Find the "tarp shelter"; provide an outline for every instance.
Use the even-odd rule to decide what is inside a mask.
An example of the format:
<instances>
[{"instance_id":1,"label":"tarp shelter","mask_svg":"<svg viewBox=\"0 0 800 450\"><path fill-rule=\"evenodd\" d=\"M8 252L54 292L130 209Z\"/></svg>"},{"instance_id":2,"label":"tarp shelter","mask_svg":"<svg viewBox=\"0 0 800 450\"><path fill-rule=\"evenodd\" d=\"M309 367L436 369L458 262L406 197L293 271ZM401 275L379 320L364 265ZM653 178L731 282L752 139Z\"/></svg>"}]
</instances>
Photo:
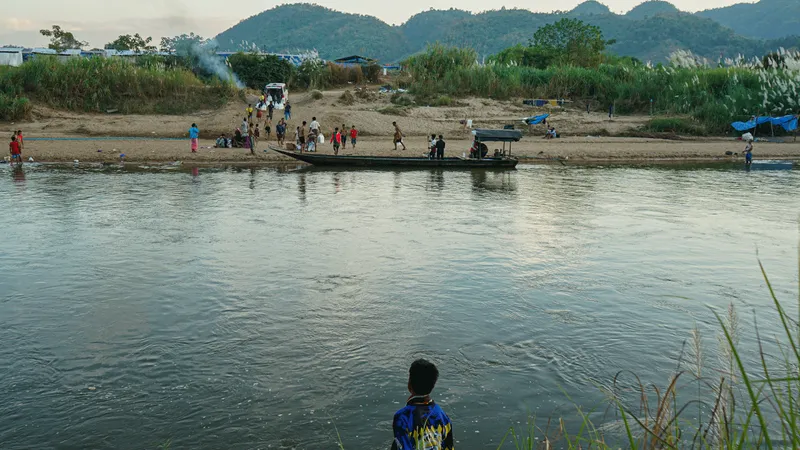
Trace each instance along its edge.
<instances>
[{"instance_id":1,"label":"tarp shelter","mask_svg":"<svg viewBox=\"0 0 800 450\"><path fill-rule=\"evenodd\" d=\"M518 130L513 130L505 129L501 130L483 129L477 129L472 131L472 133L475 137L476 149L480 149L478 157L479 159L484 157L484 153L488 153L488 148L483 144L487 142L503 142L503 154L506 154L506 143L509 143L508 154L510 157L511 153L511 143L520 141L522 137L522 132Z\"/></svg>"},{"instance_id":2,"label":"tarp shelter","mask_svg":"<svg viewBox=\"0 0 800 450\"><path fill-rule=\"evenodd\" d=\"M759 125L770 123L774 126L781 126L788 132L794 131L798 129L798 116L787 115L780 117L771 117L761 116L753 118L746 122L734 122L730 125L736 130L741 132L754 129Z\"/></svg>"},{"instance_id":3,"label":"tarp shelter","mask_svg":"<svg viewBox=\"0 0 800 450\"><path fill-rule=\"evenodd\" d=\"M476 139L482 142L517 142L521 140L522 136L522 132L518 130L504 130L477 129L472 132Z\"/></svg>"},{"instance_id":4,"label":"tarp shelter","mask_svg":"<svg viewBox=\"0 0 800 450\"><path fill-rule=\"evenodd\" d=\"M529 125L536 125L540 124L546 120L550 115L551 114L542 114L537 116L527 117L521 120L525 123Z\"/></svg>"},{"instance_id":5,"label":"tarp shelter","mask_svg":"<svg viewBox=\"0 0 800 450\"><path fill-rule=\"evenodd\" d=\"M337 64L346 67L352 67L368 65L377 63L377 61L373 59L356 55L340 58L333 61Z\"/></svg>"},{"instance_id":6,"label":"tarp shelter","mask_svg":"<svg viewBox=\"0 0 800 450\"><path fill-rule=\"evenodd\" d=\"M23 64L23 59L22 48L0 48L0 66L10 66L17 67Z\"/></svg>"}]
</instances>

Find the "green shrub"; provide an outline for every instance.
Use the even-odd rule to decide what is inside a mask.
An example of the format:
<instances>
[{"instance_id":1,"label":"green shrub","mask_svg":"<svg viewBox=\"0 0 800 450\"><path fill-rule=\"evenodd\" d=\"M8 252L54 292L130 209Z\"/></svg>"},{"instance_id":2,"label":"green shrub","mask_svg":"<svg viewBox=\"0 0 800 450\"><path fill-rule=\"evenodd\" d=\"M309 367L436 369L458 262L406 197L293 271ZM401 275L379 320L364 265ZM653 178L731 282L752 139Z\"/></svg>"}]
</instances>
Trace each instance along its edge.
<instances>
[{"instance_id":1,"label":"green shrub","mask_svg":"<svg viewBox=\"0 0 800 450\"><path fill-rule=\"evenodd\" d=\"M32 107L30 102L27 98L18 96L10 95L0 92L0 120L7 121L13 121L22 120L30 118Z\"/></svg>"},{"instance_id":2,"label":"green shrub","mask_svg":"<svg viewBox=\"0 0 800 450\"><path fill-rule=\"evenodd\" d=\"M401 107L410 106L414 105L414 100L409 95L400 93L393 93L390 98L391 103Z\"/></svg>"},{"instance_id":3,"label":"green shrub","mask_svg":"<svg viewBox=\"0 0 800 450\"><path fill-rule=\"evenodd\" d=\"M246 54L241 52L230 56L227 61L232 70L246 86L252 89L262 90L269 83L288 83L292 77L294 68L292 64L273 55Z\"/></svg>"},{"instance_id":4,"label":"green shrub","mask_svg":"<svg viewBox=\"0 0 800 450\"><path fill-rule=\"evenodd\" d=\"M436 98L433 103L432 106L442 107L445 106L453 106L454 102L452 98L448 96L444 95L441 95Z\"/></svg>"},{"instance_id":5,"label":"green shrub","mask_svg":"<svg viewBox=\"0 0 800 450\"><path fill-rule=\"evenodd\" d=\"M408 108L404 107L396 106L390 106L385 108L380 109L377 111L381 114L393 116L399 116L403 117L408 115Z\"/></svg>"},{"instance_id":6,"label":"green shrub","mask_svg":"<svg viewBox=\"0 0 800 450\"><path fill-rule=\"evenodd\" d=\"M109 109L116 109L123 113L153 113L178 114L200 109L220 107L237 95L236 86L214 79L206 84L186 69L168 69L140 67L133 62L117 58L74 58L63 62L53 58L38 58L2 74L4 91L15 90L18 96L22 95L56 108L90 112L104 112ZM25 110L25 101L19 101L16 108Z\"/></svg>"}]
</instances>

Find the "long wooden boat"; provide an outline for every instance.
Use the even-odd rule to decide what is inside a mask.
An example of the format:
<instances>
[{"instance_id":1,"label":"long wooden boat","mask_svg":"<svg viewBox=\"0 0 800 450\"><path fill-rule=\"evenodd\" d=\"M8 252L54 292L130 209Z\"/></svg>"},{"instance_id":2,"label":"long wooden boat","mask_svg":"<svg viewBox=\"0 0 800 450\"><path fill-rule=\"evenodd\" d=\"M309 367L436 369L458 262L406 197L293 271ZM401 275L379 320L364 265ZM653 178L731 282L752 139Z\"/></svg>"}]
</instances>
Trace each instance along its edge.
<instances>
[{"instance_id":1,"label":"long wooden boat","mask_svg":"<svg viewBox=\"0 0 800 450\"><path fill-rule=\"evenodd\" d=\"M431 159L424 157L390 157L368 156L338 156L296 152L285 150L270 146L270 149L284 155L315 166L342 167L369 167L380 168L384 167L421 168L487 168L501 168L512 169L518 164L518 160L510 157L496 158L473 159L452 157L441 159Z\"/></svg>"}]
</instances>

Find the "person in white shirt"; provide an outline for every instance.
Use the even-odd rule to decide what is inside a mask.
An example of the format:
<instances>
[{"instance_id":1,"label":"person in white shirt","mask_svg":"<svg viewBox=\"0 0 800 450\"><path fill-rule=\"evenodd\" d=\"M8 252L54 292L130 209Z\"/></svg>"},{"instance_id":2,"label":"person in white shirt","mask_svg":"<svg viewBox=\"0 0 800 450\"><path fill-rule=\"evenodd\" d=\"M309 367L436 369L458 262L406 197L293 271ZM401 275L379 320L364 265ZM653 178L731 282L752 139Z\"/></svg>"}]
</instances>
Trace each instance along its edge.
<instances>
[{"instance_id":1,"label":"person in white shirt","mask_svg":"<svg viewBox=\"0 0 800 450\"><path fill-rule=\"evenodd\" d=\"M318 135L320 129L320 125L317 121L316 117L312 117L312 121L310 125L309 126L309 130L314 133Z\"/></svg>"}]
</instances>

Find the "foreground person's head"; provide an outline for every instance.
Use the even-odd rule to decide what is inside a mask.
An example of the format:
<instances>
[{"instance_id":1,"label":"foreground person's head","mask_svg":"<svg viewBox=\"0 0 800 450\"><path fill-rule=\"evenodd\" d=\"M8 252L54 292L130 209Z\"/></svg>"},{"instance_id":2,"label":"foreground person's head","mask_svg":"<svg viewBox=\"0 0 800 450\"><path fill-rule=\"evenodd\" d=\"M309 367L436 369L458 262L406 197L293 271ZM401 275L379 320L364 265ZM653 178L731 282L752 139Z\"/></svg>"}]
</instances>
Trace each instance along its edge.
<instances>
[{"instance_id":1,"label":"foreground person's head","mask_svg":"<svg viewBox=\"0 0 800 450\"><path fill-rule=\"evenodd\" d=\"M409 370L409 377L408 386L409 392L413 395L429 395L433 390L438 379L439 374L438 370L434 364L424 359L419 359L413 362Z\"/></svg>"}]
</instances>

